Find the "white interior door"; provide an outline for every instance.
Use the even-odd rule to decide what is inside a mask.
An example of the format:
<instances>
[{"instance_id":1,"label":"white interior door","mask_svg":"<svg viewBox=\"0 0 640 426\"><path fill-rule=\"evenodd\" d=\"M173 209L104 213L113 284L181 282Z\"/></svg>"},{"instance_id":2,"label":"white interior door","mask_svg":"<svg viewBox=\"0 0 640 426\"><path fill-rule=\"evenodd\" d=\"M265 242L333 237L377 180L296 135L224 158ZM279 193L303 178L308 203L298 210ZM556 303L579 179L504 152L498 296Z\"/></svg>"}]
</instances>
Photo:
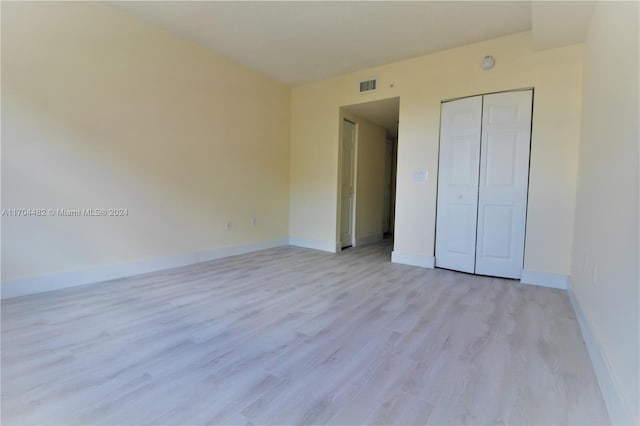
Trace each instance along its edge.
<instances>
[{"instance_id":1,"label":"white interior door","mask_svg":"<svg viewBox=\"0 0 640 426\"><path fill-rule=\"evenodd\" d=\"M513 278L521 278L523 264L529 168L532 104L532 90L484 95L482 127L481 154L478 206L478 220L475 273L479 274Z\"/></svg>"},{"instance_id":2,"label":"white interior door","mask_svg":"<svg viewBox=\"0 0 640 426\"><path fill-rule=\"evenodd\" d=\"M391 201L392 172L393 150L393 143L387 139L385 147L385 164L384 187L384 195L383 218L383 224L382 229L383 233L388 233L390 229Z\"/></svg>"},{"instance_id":3,"label":"white interior door","mask_svg":"<svg viewBox=\"0 0 640 426\"><path fill-rule=\"evenodd\" d=\"M441 127L438 184L436 233L436 266L470 273L474 272L476 241L476 228L478 197L478 183L480 156L482 104L482 95L444 103L441 110Z\"/></svg>"},{"instance_id":4,"label":"white interior door","mask_svg":"<svg viewBox=\"0 0 640 426\"><path fill-rule=\"evenodd\" d=\"M353 245L353 236L355 180L355 146L356 128L355 124L347 120L343 120L342 160L341 181L341 248Z\"/></svg>"}]
</instances>

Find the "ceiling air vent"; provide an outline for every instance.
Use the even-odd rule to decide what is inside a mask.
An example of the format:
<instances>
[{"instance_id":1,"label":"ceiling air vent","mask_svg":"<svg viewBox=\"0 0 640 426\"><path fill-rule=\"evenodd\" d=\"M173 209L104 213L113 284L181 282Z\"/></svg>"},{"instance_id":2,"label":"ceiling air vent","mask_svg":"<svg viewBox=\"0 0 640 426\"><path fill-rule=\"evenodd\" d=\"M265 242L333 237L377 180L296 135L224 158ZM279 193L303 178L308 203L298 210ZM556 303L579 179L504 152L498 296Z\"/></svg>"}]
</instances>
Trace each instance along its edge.
<instances>
[{"instance_id":1,"label":"ceiling air vent","mask_svg":"<svg viewBox=\"0 0 640 426\"><path fill-rule=\"evenodd\" d=\"M363 94L364 93L368 93L376 91L377 84L377 80L375 79L369 79L371 80L360 81L359 86L359 93Z\"/></svg>"}]
</instances>

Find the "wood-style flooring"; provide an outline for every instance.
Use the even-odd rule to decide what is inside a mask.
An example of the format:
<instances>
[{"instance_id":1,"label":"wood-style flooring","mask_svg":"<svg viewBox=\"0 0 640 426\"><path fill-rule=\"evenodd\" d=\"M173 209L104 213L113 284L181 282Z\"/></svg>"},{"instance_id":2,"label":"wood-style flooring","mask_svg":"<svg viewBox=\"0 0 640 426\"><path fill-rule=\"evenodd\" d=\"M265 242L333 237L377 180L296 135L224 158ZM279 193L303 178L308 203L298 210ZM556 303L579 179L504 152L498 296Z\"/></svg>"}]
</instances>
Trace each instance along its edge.
<instances>
[{"instance_id":1,"label":"wood-style flooring","mask_svg":"<svg viewBox=\"0 0 640 426\"><path fill-rule=\"evenodd\" d=\"M3 425L42 424L140 425L145 424L330 424L337 425L366 424L532 424L605 424L609 422L589 358L567 296L564 291L522 285L514 281L389 263L391 245L387 242L331 254L290 246L109 282L2 301L1 418Z\"/></svg>"}]
</instances>

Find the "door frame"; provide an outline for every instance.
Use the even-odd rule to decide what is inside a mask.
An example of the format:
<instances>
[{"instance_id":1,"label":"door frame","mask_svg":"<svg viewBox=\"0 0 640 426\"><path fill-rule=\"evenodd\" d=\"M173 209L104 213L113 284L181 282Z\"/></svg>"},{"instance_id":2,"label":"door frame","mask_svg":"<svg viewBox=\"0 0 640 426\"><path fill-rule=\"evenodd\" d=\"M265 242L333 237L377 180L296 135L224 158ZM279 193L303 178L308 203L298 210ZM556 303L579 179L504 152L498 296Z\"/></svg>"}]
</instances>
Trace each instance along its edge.
<instances>
[{"instance_id":1,"label":"door frame","mask_svg":"<svg viewBox=\"0 0 640 426\"><path fill-rule=\"evenodd\" d=\"M351 216L352 224L351 247L356 247L356 216L357 194L357 180L359 125L356 120L349 118L348 115L340 112L339 131L338 160L338 172L337 187L338 197L337 201L336 234L336 253L343 250L341 237L342 223L342 186L343 174L342 176L343 151L344 122L347 121L355 126L354 139L354 146L352 174L354 178L353 189L354 187L353 202Z\"/></svg>"},{"instance_id":2,"label":"door frame","mask_svg":"<svg viewBox=\"0 0 640 426\"><path fill-rule=\"evenodd\" d=\"M527 187L525 211L525 224L524 231L522 268L524 272L524 266L527 253L526 249L527 245L528 218L529 214L528 210L530 205L529 201L531 185L531 163L533 143L533 123L535 112L535 86L524 87L490 92L484 92L463 96L444 99L440 101L440 105L438 121L439 125L438 134L438 147L436 155L437 161L437 170L435 171L436 181L435 212L434 235L433 245L434 249L434 266L437 240L437 211L439 184L441 138L442 104L447 102L470 98L478 96L482 96L502 93L528 91L532 92L531 116L529 146L529 161L527 179Z\"/></svg>"}]
</instances>

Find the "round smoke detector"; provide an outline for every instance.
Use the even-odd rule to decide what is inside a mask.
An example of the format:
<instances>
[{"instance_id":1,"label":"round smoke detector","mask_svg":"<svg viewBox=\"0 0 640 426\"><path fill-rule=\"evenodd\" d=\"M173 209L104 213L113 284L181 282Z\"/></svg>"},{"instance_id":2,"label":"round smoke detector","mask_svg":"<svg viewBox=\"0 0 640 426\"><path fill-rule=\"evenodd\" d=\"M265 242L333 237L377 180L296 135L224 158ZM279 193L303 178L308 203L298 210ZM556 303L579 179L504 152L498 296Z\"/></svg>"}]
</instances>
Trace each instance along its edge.
<instances>
[{"instance_id":1,"label":"round smoke detector","mask_svg":"<svg viewBox=\"0 0 640 426\"><path fill-rule=\"evenodd\" d=\"M483 59L481 63L481 68L485 71L491 70L495 65L495 60L492 55L488 55L483 58Z\"/></svg>"}]
</instances>

